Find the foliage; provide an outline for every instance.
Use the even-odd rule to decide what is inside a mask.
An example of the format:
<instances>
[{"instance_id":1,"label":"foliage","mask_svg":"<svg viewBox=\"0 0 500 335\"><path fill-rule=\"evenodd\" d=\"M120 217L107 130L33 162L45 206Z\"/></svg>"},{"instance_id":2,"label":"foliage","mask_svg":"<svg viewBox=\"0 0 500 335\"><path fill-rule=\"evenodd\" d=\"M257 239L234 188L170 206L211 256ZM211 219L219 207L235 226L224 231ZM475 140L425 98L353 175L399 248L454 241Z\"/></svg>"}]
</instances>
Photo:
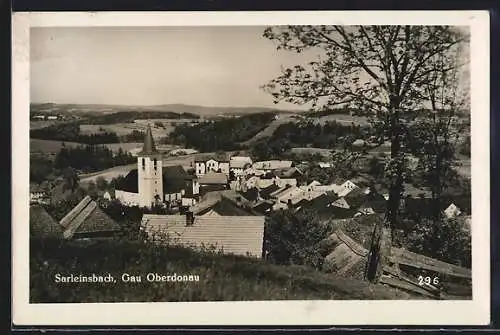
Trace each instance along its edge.
<instances>
[{"instance_id":1,"label":"foliage","mask_svg":"<svg viewBox=\"0 0 500 335\"><path fill-rule=\"evenodd\" d=\"M63 169L67 167L70 167L87 172L91 172L110 168L114 166L130 164L135 162L136 158L129 153L120 148L115 155L112 150L104 146L92 145L88 145L86 146L79 146L71 148L63 147L58 153L55 158L54 165L56 169Z\"/></svg>"},{"instance_id":2,"label":"foliage","mask_svg":"<svg viewBox=\"0 0 500 335\"><path fill-rule=\"evenodd\" d=\"M304 214L295 214L289 211L280 211L272 214L266 224L265 235L265 248L268 260L277 264L289 264L306 265L320 270L322 264L323 258L317 245L328 235L329 228L321 223L315 216L308 213Z\"/></svg>"},{"instance_id":3,"label":"foliage","mask_svg":"<svg viewBox=\"0 0 500 335\"><path fill-rule=\"evenodd\" d=\"M46 211L55 219L59 221L73 209L85 196L85 192L82 188L78 187L76 190L55 203L51 203L45 206Z\"/></svg>"},{"instance_id":4,"label":"foliage","mask_svg":"<svg viewBox=\"0 0 500 335\"><path fill-rule=\"evenodd\" d=\"M131 133L121 136L120 139L123 142L141 142L144 140L145 134L143 131L135 130L134 129Z\"/></svg>"},{"instance_id":5,"label":"foliage","mask_svg":"<svg viewBox=\"0 0 500 335\"><path fill-rule=\"evenodd\" d=\"M277 159L284 158L291 147L290 143L284 138L276 138L271 141L268 137L257 140L253 143L250 149L250 154L254 160L264 160Z\"/></svg>"},{"instance_id":6,"label":"foliage","mask_svg":"<svg viewBox=\"0 0 500 335\"><path fill-rule=\"evenodd\" d=\"M201 117L199 115L190 113L178 113L167 111L122 111L108 114L94 115L86 118L83 122L85 124L105 124L128 123L132 123L136 120L147 119L180 119L184 118L191 119L198 119Z\"/></svg>"},{"instance_id":7,"label":"foliage","mask_svg":"<svg viewBox=\"0 0 500 335\"><path fill-rule=\"evenodd\" d=\"M328 121L323 124L316 123L312 121L298 123L290 122L279 126L275 131L270 139L271 142L281 139L286 139L292 147L303 147L310 146L320 148L334 149L343 143L342 138L348 137L356 139L362 136L362 129L360 125L356 125L353 123L349 125L344 125L335 121L331 122Z\"/></svg>"},{"instance_id":8,"label":"foliage","mask_svg":"<svg viewBox=\"0 0 500 335\"><path fill-rule=\"evenodd\" d=\"M76 142L88 144L96 144L119 143L119 138L115 132L105 132L86 135L80 133L80 122L68 122L66 123L57 123L44 128L34 129L30 130L30 138L61 141Z\"/></svg>"},{"instance_id":9,"label":"foliage","mask_svg":"<svg viewBox=\"0 0 500 335\"><path fill-rule=\"evenodd\" d=\"M398 225L398 212L402 190L404 168L404 125L402 121L405 111L420 109L428 102L432 102L437 86L435 80L436 74L453 70L460 66L454 56L468 38L455 28L446 26L278 26L266 28L263 36L277 43L277 48L300 53L307 49L315 49L321 52L319 58L306 64L283 69L282 74L262 87L273 96L276 102L283 101L298 104L311 103L313 111L330 110L338 107L361 111L370 117L374 132L381 143L386 139L391 140L391 151L390 170L386 172L390 181L389 200L387 220L393 229Z\"/></svg>"},{"instance_id":10,"label":"foliage","mask_svg":"<svg viewBox=\"0 0 500 335\"><path fill-rule=\"evenodd\" d=\"M52 159L46 157L41 155L30 155L30 181L38 184L48 179L54 172Z\"/></svg>"},{"instance_id":11,"label":"foliage","mask_svg":"<svg viewBox=\"0 0 500 335\"><path fill-rule=\"evenodd\" d=\"M458 217L451 219L443 219L436 224L433 220L425 219L420 220L407 235L404 242L405 247L409 250L418 253L450 263L469 268L471 268L471 233L470 228L463 217Z\"/></svg>"},{"instance_id":12,"label":"foliage","mask_svg":"<svg viewBox=\"0 0 500 335\"><path fill-rule=\"evenodd\" d=\"M187 148L194 148L200 151L209 152L223 150L236 150L240 148L240 143L245 141L253 137L259 132L268 126L274 119L274 113L256 113L239 117L225 118L218 120L214 120L192 125L188 124L178 125L173 132L169 133L169 142L173 144L185 146Z\"/></svg>"}]
</instances>

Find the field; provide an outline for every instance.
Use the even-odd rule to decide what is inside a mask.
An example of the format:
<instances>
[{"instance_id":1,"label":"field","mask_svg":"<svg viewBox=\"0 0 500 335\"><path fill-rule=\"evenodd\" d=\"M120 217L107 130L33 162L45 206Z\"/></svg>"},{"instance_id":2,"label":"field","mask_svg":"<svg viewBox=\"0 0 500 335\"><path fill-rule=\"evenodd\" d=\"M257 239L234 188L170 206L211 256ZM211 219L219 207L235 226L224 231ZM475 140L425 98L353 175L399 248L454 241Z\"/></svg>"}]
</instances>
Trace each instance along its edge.
<instances>
[{"instance_id":1,"label":"field","mask_svg":"<svg viewBox=\"0 0 500 335\"><path fill-rule=\"evenodd\" d=\"M336 115L331 115L323 116L319 118L311 118L322 124L324 124L326 121L331 122L335 121L339 123L345 123L349 124L354 123L358 125L364 126L365 125L369 125L368 119L366 117L360 116L352 116L343 114L340 114Z\"/></svg>"},{"instance_id":2,"label":"field","mask_svg":"<svg viewBox=\"0 0 500 335\"><path fill-rule=\"evenodd\" d=\"M290 150L291 152L299 155L304 154L320 154L325 157L330 157L333 150L329 149L320 148L316 148L310 147L312 148L295 147Z\"/></svg>"},{"instance_id":3,"label":"field","mask_svg":"<svg viewBox=\"0 0 500 335\"><path fill-rule=\"evenodd\" d=\"M67 142L35 139L31 138L30 141L30 152L39 152L49 154L56 154L62 147L63 142L67 147L74 147L85 144L73 142ZM135 143L120 143L102 144L100 145L105 146L117 153L120 147L124 151L134 154L138 152L142 149L142 143ZM175 147L171 146L167 146L159 145L156 147L160 150L169 150Z\"/></svg>"},{"instance_id":4,"label":"field","mask_svg":"<svg viewBox=\"0 0 500 335\"><path fill-rule=\"evenodd\" d=\"M30 303L79 302L142 302L175 301L233 301L256 300L297 300L320 299L337 300L352 299L356 300L371 299L420 299L403 292L386 287L352 279L344 279L308 268L296 266L281 266L268 264L263 261L234 256L217 254L213 252L196 252L186 248L162 247L129 241L107 241L84 244L76 242L64 242L32 241L30 259ZM83 283L81 285L57 284L53 279L56 273L67 274L70 268L77 268L83 273L110 273L117 281L113 284L99 285ZM157 273L163 275L176 274L195 275L199 277L199 282L148 282L145 277L149 273ZM141 276L141 283L124 283L121 279L123 273Z\"/></svg>"},{"instance_id":5,"label":"field","mask_svg":"<svg viewBox=\"0 0 500 335\"><path fill-rule=\"evenodd\" d=\"M35 120L30 120L30 130L34 129L38 129L47 127L58 122L59 121L49 120L39 120L41 121Z\"/></svg>"},{"instance_id":6,"label":"field","mask_svg":"<svg viewBox=\"0 0 500 335\"><path fill-rule=\"evenodd\" d=\"M46 140L34 139L30 138L30 152L32 153L37 152L49 154L56 154L62 147L63 142L67 147L74 147L82 144L79 143Z\"/></svg>"}]
</instances>

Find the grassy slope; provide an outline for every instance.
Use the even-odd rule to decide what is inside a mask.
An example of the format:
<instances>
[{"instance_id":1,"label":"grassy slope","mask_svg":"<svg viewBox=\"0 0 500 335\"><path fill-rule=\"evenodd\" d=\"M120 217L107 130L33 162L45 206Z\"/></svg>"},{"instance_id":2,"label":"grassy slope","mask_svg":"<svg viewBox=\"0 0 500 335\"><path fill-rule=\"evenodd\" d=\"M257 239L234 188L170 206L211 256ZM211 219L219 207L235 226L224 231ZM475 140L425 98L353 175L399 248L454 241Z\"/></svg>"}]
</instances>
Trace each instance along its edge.
<instances>
[{"instance_id":1,"label":"grassy slope","mask_svg":"<svg viewBox=\"0 0 500 335\"><path fill-rule=\"evenodd\" d=\"M373 285L361 281L341 279L303 267L270 265L258 260L253 260L240 257L197 252L182 248L165 248L130 242L113 242L107 241L84 245L70 242L60 245L54 242L43 247L37 242L31 243L30 280L30 302L109 302L186 301L296 300L323 299L408 299L407 294L382 286ZM54 282L53 277L57 272L65 275L74 274L111 273L118 281L114 284L82 283L63 284ZM191 274L200 276L200 282L174 283L165 282L155 283L146 282L145 278L148 272L155 272L166 275L171 274ZM121 274L126 273L143 276L143 282L134 284L120 282Z\"/></svg>"}]
</instances>

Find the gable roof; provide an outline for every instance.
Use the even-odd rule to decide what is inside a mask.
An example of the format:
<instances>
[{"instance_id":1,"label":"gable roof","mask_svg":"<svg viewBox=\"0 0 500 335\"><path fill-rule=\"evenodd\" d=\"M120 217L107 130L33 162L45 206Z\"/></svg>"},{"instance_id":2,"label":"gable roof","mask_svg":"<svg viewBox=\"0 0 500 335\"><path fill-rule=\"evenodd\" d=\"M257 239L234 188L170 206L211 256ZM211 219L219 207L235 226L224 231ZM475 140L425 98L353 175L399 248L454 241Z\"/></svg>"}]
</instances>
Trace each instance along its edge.
<instances>
[{"instance_id":1,"label":"gable roof","mask_svg":"<svg viewBox=\"0 0 500 335\"><path fill-rule=\"evenodd\" d=\"M239 168L243 169L244 167L248 165L250 166L252 165L252 161L250 157L240 156L234 156L230 158L230 167L233 168Z\"/></svg>"},{"instance_id":2,"label":"gable roof","mask_svg":"<svg viewBox=\"0 0 500 335\"><path fill-rule=\"evenodd\" d=\"M213 153L211 154L200 154L196 156L195 162L204 162L204 163L210 160L214 160L220 163L221 162L229 162L228 156L227 153Z\"/></svg>"},{"instance_id":3,"label":"gable roof","mask_svg":"<svg viewBox=\"0 0 500 335\"><path fill-rule=\"evenodd\" d=\"M166 215L157 215L147 214L143 216L141 227L150 237L156 234L164 234L170 237L169 243L195 248L213 246L223 249L224 253L257 257L262 257L264 233L265 216L218 216L214 217L210 216L195 216L194 223L187 227L184 216Z\"/></svg>"},{"instance_id":4,"label":"gable roof","mask_svg":"<svg viewBox=\"0 0 500 335\"><path fill-rule=\"evenodd\" d=\"M278 169L288 168L292 167L293 163L292 161L280 160L270 160L268 161L260 161L253 163L252 167L255 169L271 169L269 170Z\"/></svg>"},{"instance_id":5,"label":"gable roof","mask_svg":"<svg viewBox=\"0 0 500 335\"><path fill-rule=\"evenodd\" d=\"M258 215L252 211L254 210L244 208L243 206L240 206L227 198L223 197L212 206L205 209L201 211L199 211L197 215L203 215L211 211L216 213L221 216L245 216Z\"/></svg>"},{"instance_id":6,"label":"gable roof","mask_svg":"<svg viewBox=\"0 0 500 335\"><path fill-rule=\"evenodd\" d=\"M261 189L260 192L260 196L265 199L269 199L271 196L271 194L281 188L278 185L274 184L273 184L269 186Z\"/></svg>"},{"instance_id":7,"label":"gable roof","mask_svg":"<svg viewBox=\"0 0 500 335\"><path fill-rule=\"evenodd\" d=\"M202 185L202 184L207 185L220 184L224 184L224 185L228 183L228 177L223 173L214 172L210 172L206 174L205 174L198 179L199 184Z\"/></svg>"},{"instance_id":8,"label":"gable roof","mask_svg":"<svg viewBox=\"0 0 500 335\"><path fill-rule=\"evenodd\" d=\"M63 230L62 228L53 217L51 217L41 205L34 205L29 208L30 237L51 237L62 238Z\"/></svg>"},{"instance_id":9,"label":"gable roof","mask_svg":"<svg viewBox=\"0 0 500 335\"><path fill-rule=\"evenodd\" d=\"M258 189L254 187L240 193L244 196L244 197L250 201L255 201L258 199L259 195L259 191Z\"/></svg>"},{"instance_id":10,"label":"gable roof","mask_svg":"<svg viewBox=\"0 0 500 335\"><path fill-rule=\"evenodd\" d=\"M342 277L352 277L361 279L367 262L368 250L351 238L340 229L338 229L321 243L326 244L333 250L326 256L323 266L323 271L328 272L333 272Z\"/></svg>"},{"instance_id":11,"label":"gable roof","mask_svg":"<svg viewBox=\"0 0 500 335\"><path fill-rule=\"evenodd\" d=\"M66 216L61 219L59 223L64 228L63 237L70 240L75 234L82 233L94 233L120 231L120 226L115 222L100 209L95 201L91 200L90 196L86 196L82 201L73 208Z\"/></svg>"}]
</instances>

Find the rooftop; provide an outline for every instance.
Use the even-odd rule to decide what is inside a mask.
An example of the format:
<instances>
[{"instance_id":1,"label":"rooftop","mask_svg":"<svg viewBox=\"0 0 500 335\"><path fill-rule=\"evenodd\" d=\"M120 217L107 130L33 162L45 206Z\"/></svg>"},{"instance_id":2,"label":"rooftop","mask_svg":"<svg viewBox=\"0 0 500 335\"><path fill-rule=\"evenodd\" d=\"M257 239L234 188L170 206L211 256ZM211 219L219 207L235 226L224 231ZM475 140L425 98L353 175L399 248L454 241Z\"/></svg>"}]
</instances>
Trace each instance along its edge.
<instances>
[{"instance_id":1,"label":"rooftop","mask_svg":"<svg viewBox=\"0 0 500 335\"><path fill-rule=\"evenodd\" d=\"M263 216L195 216L193 225L187 226L185 216L177 215L159 215L145 214L142 220L142 228L150 237L163 235L168 236L170 243L194 248L207 247L213 246L218 249L222 249L224 253L256 257L262 257L265 217Z\"/></svg>"},{"instance_id":2,"label":"rooftop","mask_svg":"<svg viewBox=\"0 0 500 335\"><path fill-rule=\"evenodd\" d=\"M139 155L153 155L158 153L154 141L151 128L149 124L148 124L145 135L144 140L143 148Z\"/></svg>"}]
</instances>

